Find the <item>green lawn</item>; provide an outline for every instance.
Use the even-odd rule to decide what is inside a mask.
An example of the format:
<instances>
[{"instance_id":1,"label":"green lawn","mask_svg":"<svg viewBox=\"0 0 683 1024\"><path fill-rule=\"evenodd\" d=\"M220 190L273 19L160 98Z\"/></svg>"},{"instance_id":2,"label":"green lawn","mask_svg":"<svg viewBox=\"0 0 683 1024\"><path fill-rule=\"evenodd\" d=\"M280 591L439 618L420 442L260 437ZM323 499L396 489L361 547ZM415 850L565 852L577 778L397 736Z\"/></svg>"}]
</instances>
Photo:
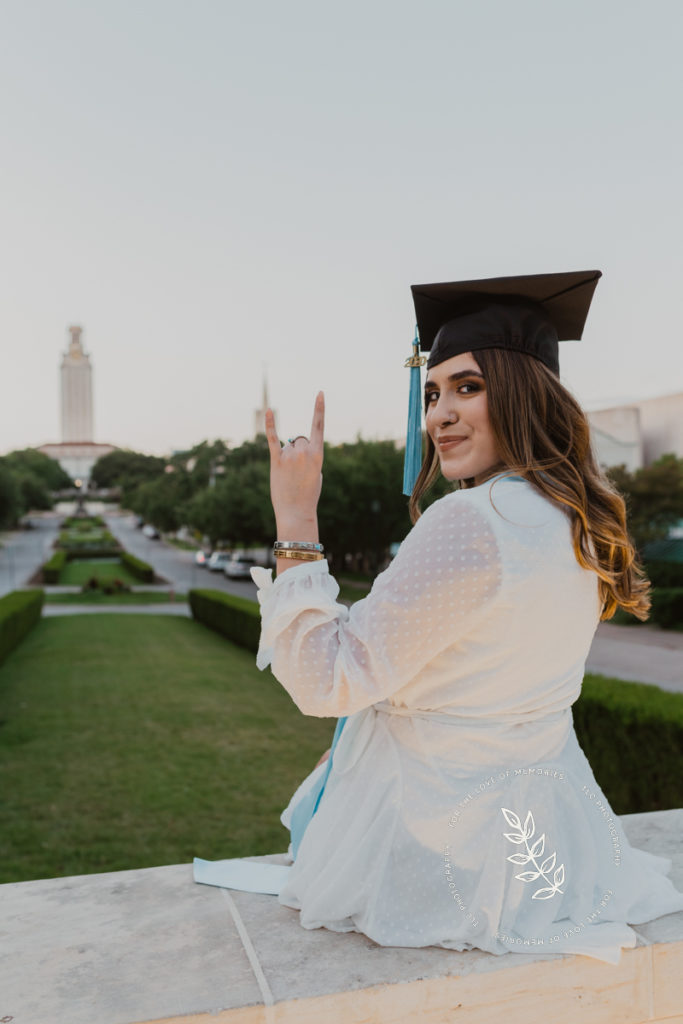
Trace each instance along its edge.
<instances>
[{"instance_id":1,"label":"green lawn","mask_svg":"<svg viewBox=\"0 0 683 1024\"><path fill-rule=\"evenodd\" d=\"M269 672L257 672L252 653L234 646L192 619L108 614L43 618L0 668L0 882L189 862L194 855L212 859L284 851L290 836L278 818L294 790L330 743L336 720L304 717Z\"/></svg>"},{"instance_id":2,"label":"green lawn","mask_svg":"<svg viewBox=\"0 0 683 1024\"><path fill-rule=\"evenodd\" d=\"M118 594L106 594L101 591L87 591L75 593L46 593L44 602L54 604L146 604L157 603L170 603L168 592L148 591L122 592ZM174 594L174 603L187 603L187 594Z\"/></svg>"},{"instance_id":3,"label":"green lawn","mask_svg":"<svg viewBox=\"0 0 683 1024\"><path fill-rule=\"evenodd\" d=\"M103 559L78 559L67 562L60 574L59 581L61 585L81 585L93 576L97 576L101 581L110 580L117 578L127 583L137 584L141 582L118 560L114 562Z\"/></svg>"}]
</instances>

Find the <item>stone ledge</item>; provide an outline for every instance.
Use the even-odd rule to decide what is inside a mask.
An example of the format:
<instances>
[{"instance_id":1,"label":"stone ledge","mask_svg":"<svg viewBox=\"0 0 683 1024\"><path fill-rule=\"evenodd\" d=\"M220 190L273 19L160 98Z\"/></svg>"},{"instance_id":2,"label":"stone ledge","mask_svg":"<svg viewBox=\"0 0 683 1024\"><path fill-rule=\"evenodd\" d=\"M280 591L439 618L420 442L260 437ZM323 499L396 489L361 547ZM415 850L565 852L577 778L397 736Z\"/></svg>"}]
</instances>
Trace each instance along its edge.
<instances>
[{"instance_id":1,"label":"stone ledge","mask_svg":"<svg viewBox=\"0 0 683 1024\"><path fill-rule=\"evenodd\" d=\"M463 1024L511 1024L541 1020L559 1024L606 1024L683 1023L683 912L636 927L638 946L624 951L618 967L588 957L509 953L499 957L479 951L459 952L436 948L381 947L361 934L301 929L298 912L280 905L275 897L194 884L190 864L0 885L0 1019L19 1024L321 1024L408 1024L416 1021L441 1024L454 1019ZM683 890L682 809L621 817L632 845L672 858L673 883ZM275 854L260 859L282 864L285 855Z\"/></svg>"}]
</instances>

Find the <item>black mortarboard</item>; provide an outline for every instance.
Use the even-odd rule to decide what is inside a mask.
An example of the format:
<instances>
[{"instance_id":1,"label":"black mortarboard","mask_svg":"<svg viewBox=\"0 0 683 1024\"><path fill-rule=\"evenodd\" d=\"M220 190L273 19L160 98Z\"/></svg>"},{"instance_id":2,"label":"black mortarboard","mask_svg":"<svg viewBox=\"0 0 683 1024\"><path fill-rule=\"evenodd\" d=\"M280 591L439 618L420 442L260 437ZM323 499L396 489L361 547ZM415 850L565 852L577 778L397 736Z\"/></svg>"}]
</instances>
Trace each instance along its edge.
<instances>
[{"instance_id":1,"label":"black mortarboard","mask_svg":"<svg viewBox=\"0 0 683 1024\"><path fill-rule=\"evenodd\" d=\"M523 352L539 360L559 376L558 342L564 340L580 340L600 271L591 270L562 273L520 276L412 286L419 338L413 344L413 356L404 364L411 367L409 411L404 470L404 494L411 495L422 459L420 365L426 360L429 368L459 354L490 348L499 348ZM419 349L430 352L428 360L419 356Z\"/></svg>"},{"instance_id":2,"label":"black mortarboard","mask_svg":"<svg viewBox=\"0 0 683 1024\"><path fill-rule=\"evenodd\" d=\"M564 340L580 340L594 290L602 272L591 270L574 272L486 279L470 281L412 286L421 350L430 352L428 367L458 354L488 348L514 349L533 356L559 374L558 342Z\"/></svg>"}]
</instances>

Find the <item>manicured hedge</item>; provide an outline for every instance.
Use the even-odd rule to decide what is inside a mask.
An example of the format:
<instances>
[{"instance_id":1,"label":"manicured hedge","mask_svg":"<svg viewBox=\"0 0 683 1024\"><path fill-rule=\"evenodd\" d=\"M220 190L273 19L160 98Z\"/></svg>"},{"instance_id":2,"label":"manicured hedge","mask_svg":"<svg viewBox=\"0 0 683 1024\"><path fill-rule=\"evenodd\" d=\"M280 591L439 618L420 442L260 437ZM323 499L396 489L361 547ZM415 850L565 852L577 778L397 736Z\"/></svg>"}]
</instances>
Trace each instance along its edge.
<instances>
[{"instance_id":1,"label":"manicured hedge","mask_svg":"<svg viewBox=\"0 0 683 1024\"><path fill-rule=\"evenodd\" d=\"M154 583L154 570L152 566L140 559L139 559L127 552L121 552L120 557L121 563L139 580L146 583Z\"/></svg>"},{"instance_id":2,"label":"manicured hedge","mask_svg":"<svg viewBox=\"0 0 683 1024\"><path fill-rule=\"evenodd\" d=\"M652 561L645 564L645 571L653 586L657 588L678 588L683 587L683 563L672 562L668 561Z\"/></svg>"},{"instance_id":3,"label":"manicured hedge","mask_svg":"<svg viewBox=\"0 0 683 1024\"><path fill-rule=\"evenodd\" d=\"M670 628L683 627L683 587L656 587L652 592L651 620L664 628Z\"/></svg>"},{"instance_id":4,"label":"manicured hedge","mask_svg":"<svg viewBox=\"0 0 683 1024\"><path fill-rule=\"evenodd\" d=\"M13 591L0 599L0 665L7 656L20 642L23 638L40 619L44 600L44 592L41 588L21 591Z\"/></svg>"},{"instance_id":5,"label":"manicured hedge","mask_svg":"<svg viewBox=\"0 0 683 1024\"><path fill-rule=\"evenodd\" d=\"M596 779L616 813L623 814L683 807L683 694L664 691L655 686L598 677L589 677L584 680L581 695L573 706L573 717L578 740L594 772Z\"/></svg>"},{"instance_id":6,"label":"manicured hedge","mask_svg":"<svg viewBox=\"0 0 683 1024\"><path fill-rule=\"evenodd\" d=\"M91 529L97 527L102 527L106 526L105 520L100 515L95 516L88 516L84 517L72 516L68 517L62 521L61 528L76 529Z\"/></svg>"},{"instance_id":7,"label":"manicured hedge","mask_svg":"<svg viewBox=\"0 0 683 1024\"><path fill-rule=\"evenodd\" d=\"M66 563L67 559L67 553L63 550L58 550L52 556L43 566L43 581L47 584L58 584L59 580L60 574Z\"/></svg>"},{"instance_id":8,"label":"manicured hedge","mask_svg":"<svg viewBox=\"0 0 683 1024\"><path fill-rule=\"evenodd\" d=\"M210 628L222 634L235 643L257 653L260 633L260 612L258 603L217 590L209 589L191 589L188 593L188 598L193 617Z\"/></svg>"}]
</instances>

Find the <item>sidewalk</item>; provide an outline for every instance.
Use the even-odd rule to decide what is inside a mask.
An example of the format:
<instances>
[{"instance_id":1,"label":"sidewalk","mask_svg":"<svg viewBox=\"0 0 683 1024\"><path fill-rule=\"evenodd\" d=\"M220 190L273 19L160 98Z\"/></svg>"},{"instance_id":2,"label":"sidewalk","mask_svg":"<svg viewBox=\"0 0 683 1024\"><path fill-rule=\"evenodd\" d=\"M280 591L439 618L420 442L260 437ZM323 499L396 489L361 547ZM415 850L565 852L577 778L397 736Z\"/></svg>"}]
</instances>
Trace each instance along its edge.
<instances>
[{"instance_id":1,"label":"sidewalk","mask_svg":"<svg viewBox=\"0 0 683 1024\"><path fill-rule=\"evenodd\" d=\"M169 603L141 604L85 604L81 605L73 604L56 604L48 603L44 604L42 612L43 617L48 617L81 614L155 614L191 617L190 603L185 602Z\"/></svg>"},{"instance_id":2,"label":"sidewalk","mask_svg":"<svg viewBox=\"0 0 683 1024\"><path fill-rule=\"evenodd\" d=\"M647 625L615 625L609 622L602 622L599 626L587 660L586 671L625 680L649 683L670 691L683 693L683 633L671 630L663 630Z\"/></svg>"}]
</instances>

